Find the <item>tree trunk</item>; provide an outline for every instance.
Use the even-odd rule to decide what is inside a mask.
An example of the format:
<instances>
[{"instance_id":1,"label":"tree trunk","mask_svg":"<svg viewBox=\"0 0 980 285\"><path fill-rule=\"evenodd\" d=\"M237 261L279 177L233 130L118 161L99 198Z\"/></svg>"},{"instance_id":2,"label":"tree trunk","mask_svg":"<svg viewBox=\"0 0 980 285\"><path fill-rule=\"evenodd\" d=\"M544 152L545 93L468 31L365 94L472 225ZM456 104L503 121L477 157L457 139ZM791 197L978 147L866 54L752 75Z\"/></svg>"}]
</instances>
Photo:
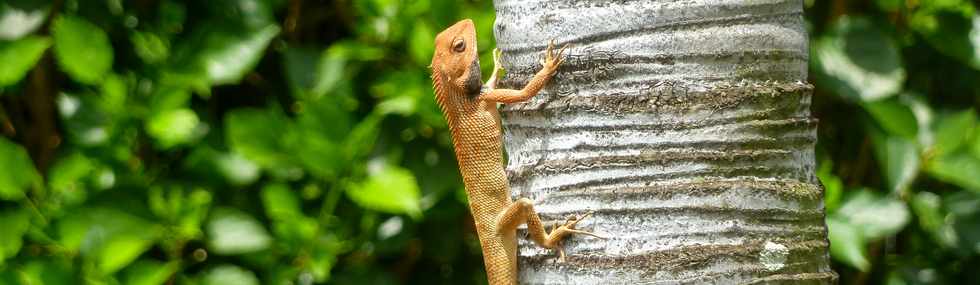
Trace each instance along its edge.
<instances>
[{"instance_id":1,"label":"tree trunk","mask_svg":"<svg viewBox=\"0 0 980 285\"><path fill-rule=\"evenodd\" d=\"M568 215L596 212L579 226L606 236L606 241L577 235L563 242L568 258L560 263L555 252L542 249L521 238L519 249L520 282L529 284L608 283L834 283L838 277L830 267L821 187L814 175L815 120L810 117L809 106L812 87L806 83L808 48L801 0L584 1L560 0L542 1L496 0L495 33L507 73L501 86L512 88L523 86L540 66L538 62L549 40L572 45L568 57L549 86L532 101L503 108L508 169L513 196L535 199L537 211L547 220L564 220Z\"/></svg>"}]
</instances>

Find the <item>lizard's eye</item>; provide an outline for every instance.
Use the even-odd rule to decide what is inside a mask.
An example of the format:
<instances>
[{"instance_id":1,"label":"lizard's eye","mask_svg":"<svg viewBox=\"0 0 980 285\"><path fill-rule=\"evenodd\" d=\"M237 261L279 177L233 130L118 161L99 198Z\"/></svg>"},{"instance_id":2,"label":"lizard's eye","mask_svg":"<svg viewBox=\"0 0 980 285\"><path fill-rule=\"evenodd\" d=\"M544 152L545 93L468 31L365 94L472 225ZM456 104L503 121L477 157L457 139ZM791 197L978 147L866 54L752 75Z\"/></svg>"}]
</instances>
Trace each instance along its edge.
<instances>
[{"instance_id":1,"label":"lizard's eye","mask_svg":"<svg viewBox=\"0 0 980 285\"><path fill-rule=\"evenodd\" d=\"M453 46L452 47L455 52L461 52L465 51L465 43L463 39L457 39L453 42Z\"/></svg>"}]
</instances>

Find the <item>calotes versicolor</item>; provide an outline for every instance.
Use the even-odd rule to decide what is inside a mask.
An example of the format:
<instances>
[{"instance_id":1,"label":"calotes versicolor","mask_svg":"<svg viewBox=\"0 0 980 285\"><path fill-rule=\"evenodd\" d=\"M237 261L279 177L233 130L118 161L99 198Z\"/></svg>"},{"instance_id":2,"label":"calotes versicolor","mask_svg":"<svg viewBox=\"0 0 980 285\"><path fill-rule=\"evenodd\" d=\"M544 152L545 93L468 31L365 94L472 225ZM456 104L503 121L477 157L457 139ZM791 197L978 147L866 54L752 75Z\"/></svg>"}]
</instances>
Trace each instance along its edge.
<instances>
[{"instance_id":1,"label":"calotes versicolor","mask_svg":"<svg viewBox=\"0 0 980 285\"><path fill-rule=\"evenodd\" d=\"M527 223L529 236L539 245L546 248L555 248L564 237L574 233L596 236L591 233L574 229L575 225L584 217L571 217L562 225L547 234L538 215L534 210L532 201L526 198L511 201L508 181L504 172L500 121L496 103L509 103L525 101L537 94L552 77L563 60L564 47L555 52L553 43L549 44L542 62L543 67L522 90L496 89L499 72L502 68L499 60L501 51L494 49L494 70L485 85L481 84L481 76L474 23L467 19L458 22L437 35L435 39L435 50L431 65L435 97L448 123L459 167L468 196L470 209L475 222L482 248L489 284L517 284L516 230L519 225ZM560 256L565 256L559 247Z\"/></svg>"}]
</instances>

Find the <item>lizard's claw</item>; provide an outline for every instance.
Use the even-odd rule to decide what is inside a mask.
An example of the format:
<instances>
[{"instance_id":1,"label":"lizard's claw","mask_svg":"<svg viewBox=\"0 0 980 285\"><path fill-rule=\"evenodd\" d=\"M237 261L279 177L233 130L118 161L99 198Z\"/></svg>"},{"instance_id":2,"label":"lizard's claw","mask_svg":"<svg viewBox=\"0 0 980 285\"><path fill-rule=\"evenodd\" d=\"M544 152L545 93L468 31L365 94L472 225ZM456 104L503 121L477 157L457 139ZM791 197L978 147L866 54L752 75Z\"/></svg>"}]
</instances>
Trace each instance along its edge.
<instances>
[{"instance_id":1,"label":"lizard's claw","mask_svg":"<svg viewBox=\"0 0 980 285\"><path fill-rule=\"evenodd\" d=\"M502 71L504 70L503 65L501 59L502 55L502 51L498 48L495 48L492 53L494 68L493 72L496 74L497 72Z\"/></svg>"},{"instance_id":2,"label":"lizard's claw","mask_svg":"<svg viewBox=\"0 0 980 285\"><path fill-rule=\"evenodd\" d=\"M555 43L553 39L549 42L547 49L545 51L545 58L539 62L546 68L555 71L559 65L564 62L564 54L567 49L570 45L566 44L556 51L555 50Z\"/></svg>"},{"instance_id":3,"label":"lizard's claw","mask_svg":"<svg viewBox=\"0 0 980 285\"><path fill-rule=\"evenodd\" d=\"M495 67L503 68L502 67L501 59L502 53L502 52L499 48L495 48L492 53L493 62Z\"/></svg>"},{"instance_id":4,"label":"lizard's claw","mask_svg":"<svg viewBox=\"0 0 980 285\"><path fill-rule=\"evenodd\" d=\"M555 57L556 57L557 62L556 65L560 65L561 64L565 61L565 57L564 54L568 47L569 49L570 45L571 44L565 44L559 49Z\"/></svg>"},{"instance_id":5,"label":"lizard's claw","mask_svg":"<svg viewBox=\"0 0 980 285\"><path fill-rule=\"evenodd\" d=\"M577 223L590 216L594 213L594 211L590 211L585 214L579 217L575 216L571 216L567 219L565 223L561 228L565 228L563 230L569 233L583 234L591 236L602 239L607 239L594 233L575 229Z\"/></svg>"}]
</instances>

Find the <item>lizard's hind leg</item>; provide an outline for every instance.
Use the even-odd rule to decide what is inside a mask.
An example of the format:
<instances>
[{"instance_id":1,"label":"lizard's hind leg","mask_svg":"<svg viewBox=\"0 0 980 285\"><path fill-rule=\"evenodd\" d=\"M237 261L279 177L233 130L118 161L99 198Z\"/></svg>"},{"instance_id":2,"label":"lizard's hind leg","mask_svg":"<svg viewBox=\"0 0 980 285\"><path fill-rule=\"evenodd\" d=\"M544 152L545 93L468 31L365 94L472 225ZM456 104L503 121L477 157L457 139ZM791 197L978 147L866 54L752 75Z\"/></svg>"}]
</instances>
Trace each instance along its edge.
<instances>
[{"instance_id":1,"label":"lizard's hind leg","mask_svg":"<svg viewBox=\"0 0 980 285\"><path fill-rule=\"evenodd\" d=\"M509 205L497 218L497 232L502 233L516 230L519 225L526 223L528 227L529 234L533 241L544 248L553 249L559 244L561 240L571 234L582 234L604 239L605 238L590 232L574 229L578 222L592 214L592 211L580 217L571 217L562 225L554 229L547 234L539 216L533 209L533 202L526 198L522 198Z\"/></svg>"}]
</instances>

